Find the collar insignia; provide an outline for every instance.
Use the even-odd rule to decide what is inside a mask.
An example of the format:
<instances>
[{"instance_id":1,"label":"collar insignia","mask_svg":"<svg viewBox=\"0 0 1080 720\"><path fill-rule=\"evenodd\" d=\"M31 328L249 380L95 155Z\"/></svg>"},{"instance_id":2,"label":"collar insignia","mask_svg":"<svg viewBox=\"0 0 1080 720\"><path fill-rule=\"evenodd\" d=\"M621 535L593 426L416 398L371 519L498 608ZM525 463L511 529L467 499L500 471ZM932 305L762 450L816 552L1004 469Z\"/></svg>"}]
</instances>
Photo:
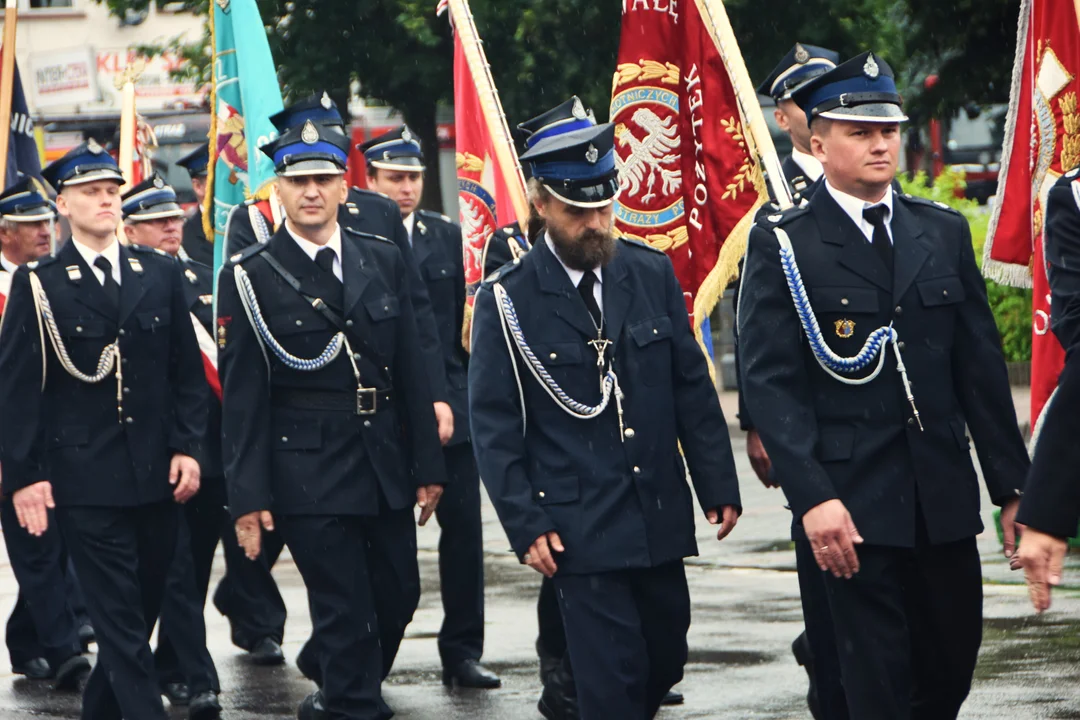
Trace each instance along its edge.
<instances>
[{"instance_id":1,"label":"collar insignia","mask_svg":"<svg viewBox=\"0 0 1080 720\"><path fill-rule=\"evenodd\" d=\"M141 275L143 272L143 267L140 262L137 258L131 257L133 258L128 258L129 265L134 272Z\"/></svg>"},{"instance_id":2,"label":"collar insignia","mask_svg":"<svg viewBox=\"0 0 1080 720\"><path fill-rule=\"evenodd\" d=\"M196 284L198 281L197 275L190 268L186 268L184 272L185 276L191 284Z\"/></svg>"},{"instance_id":3,"label":"collar insignia","mask_svg":"<svg viewBox=\"0 0 1080 720\"><path fill-rule=\"evenodd\" d=\"M211 305L213 302L213 294L205 294L199 296L199 301L204 305Z\"/></svg>"},{"instance_id":4,"label":"collar insignia","mask_svg":"<svg viewBox=\"0 0 1080 720\"><path fill-rule=\"evenodd\" d=\"M80 269L78 265L68 265L66 269L69 279L73 282L77 282L81 280L81 273ZM36 267L36 260L33 264Z\"/></svg>"}]
</instances>

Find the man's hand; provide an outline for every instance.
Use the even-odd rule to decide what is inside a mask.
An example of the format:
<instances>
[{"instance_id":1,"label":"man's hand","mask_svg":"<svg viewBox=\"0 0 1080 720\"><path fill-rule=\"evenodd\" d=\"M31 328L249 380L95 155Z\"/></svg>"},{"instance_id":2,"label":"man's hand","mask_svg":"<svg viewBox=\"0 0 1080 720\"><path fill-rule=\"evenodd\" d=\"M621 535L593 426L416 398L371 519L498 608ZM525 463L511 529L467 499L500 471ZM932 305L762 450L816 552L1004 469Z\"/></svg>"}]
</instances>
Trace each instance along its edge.
<instances>
[{"instance_id":1,"label":"man's hand","mask_svg":"<svg viewBox=\"0 0 1080 720\"><path fill-rule=\"evenodd\" d=\"M48 510L56 508L52 493L51 483L47 481L41 481L16 491L13 496L13 503L20 526L27 530L32 535L38 537L42 536L48 528Z\"/></svg>"},{"instance_id":2,"label":"man's hand","mask_svg":"<svg viewBox=\"0 0 1080 720\"><path fill-rule=\"evenodd\" d=\"M737 508L729 505L721 506L719 513L715 508L706 511L706 516L710 524L716 525L720 523L720 528L717 534L718 541L721 541L731 533L737 523L739 514Z\"/></svg>"},{"instance_id":3,"label":"man's hand","mask_svg":"<svg viewBox=\"0 0 1080 720\"><path fill-rule=\"evenodd\" d=\"M1067 541L1031 528L1026 528L1023 537L1023 541L1016 555L1018 567L1023 567L1031 601L1037 613L1042 613L1051 606L1051 588L1062 583L1064 558L1067 550ZM1004 521L1004 510L1001 519Z\"/></svg>"},{"instance_id":4,"label":"man's hand","mask_svg":"<svg viewBox=\"0 0 1080 720\"><path fill-rule=\"evenodd\" d=\"M860 567L855 545L863 543L863 539L856 528L848 511L839 499L832 499L813 507L803 515L802 522L816 559L821 570L831 572L838 578L842 577L849 579L858 572Z\"/></svg>"},{"instance_id":5,"label":"man's hand","mask_svg":"<svg viewBox=\"0 0 1080 720\"><path fill-rule=\"evenodd\" d=\"M558 534L553 530L537 538L523 557L524 563L549 578L553 576L558 569L552 552L564 552L564 547Z\"/></svg>"},{"instance_id":6,"label":"man's hand","mask_svg":"<svg viewBox=\"0 0 1080 720\"><path fill-rule=\"evenodd\" d=\"M253 561L257 559L261 552L261 536L263 528L269 532L274 530L273 518L269 511L254 511L238 518L235 522L235 526L238 542L243 549L248 559Z\"/></svg>"},{"instance_id":7,"label":"man's hand","mask_svg":"<svg viewBox=\"0 0 1080 720\"><path fill-rule=\"evenodd\" d=\"M770 479L771 462L757 431L752 429L747 432L746 441L747 453L754 471L761 483L767 488L779 487L779 484Z\"/></svg>"},{"instance_id":8,"label":"man's hand","mask_svg":"<svg viewBox=\"0 0 1080 720\"><path fill-rule=\"evenodd\" d=\"M178 453L173 455L170 465L169 483L174 486L174 498L176 502L182 504L187 502L198 492L200 485L200 468L198 462L192 457Z\"/></svg>"},{"instance_id":9,"label":"man's hand","mask_svg":"<svg viewBox=\"0 0 1080 720\"><path fill-rule=\"evenodd\" d=\"M1000 517L1003 531L1003 542L1004 554L1006 558L1012 558L1016 551L1016 545L1018 540L1023 533L1025 527L1015 521L1020 502L1018 498L1008 502L1002 506Z\"/></svg>"},{"instance_id":10,"label":"man's hand","mask_svg":"<svg viewBox=\"0 0 1080 720\"><path fill-rule=\"evenodd\" d=\"M434 402L434 409L438 427L438 431L441 444L445 446L451 439L454 433L454 419L452 411L449 405L444 402Z\"/></svg>"},{"instance_id":11,"label":"man's hand","mask_svg":"<svg viewBox=\"0 0 1080 720\"><path fill-rule=\"evenodd\" d=\"M422 528L434 513L443 492L443 486L434 484L421 487L417 489L417 505L422 509L418 523Z\"/></svg>"}]
</instances>

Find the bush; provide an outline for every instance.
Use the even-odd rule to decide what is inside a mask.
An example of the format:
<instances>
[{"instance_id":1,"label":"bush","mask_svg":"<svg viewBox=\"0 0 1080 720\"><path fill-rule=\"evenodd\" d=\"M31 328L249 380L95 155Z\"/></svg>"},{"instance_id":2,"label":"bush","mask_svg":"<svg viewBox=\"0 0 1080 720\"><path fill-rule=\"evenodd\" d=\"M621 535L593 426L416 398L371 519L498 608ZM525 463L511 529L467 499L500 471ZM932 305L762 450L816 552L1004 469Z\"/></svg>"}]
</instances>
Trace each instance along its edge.
<instances>
[{"instance_id":1,"label":"bush","mask_svg":"<svg viewBox=\"0 0 1080 720\"><path fill-rule=\"evenodd\" d=\"M986 280L989 303L993 312L1002 341L1002 347L1007 362L1031 361L1032 324L1032 309L1031 290L1004 286L990 280ZM928 182L927 173L920 171L911 181L901 176L900 181L904 192L946 204L962 213L969 221L976 260L981 265L990 215L989 208L980 206L976 201L957 196L957 192L965 187L964 174L946 170L932 184Z\"/></svg>"}]
</instances>

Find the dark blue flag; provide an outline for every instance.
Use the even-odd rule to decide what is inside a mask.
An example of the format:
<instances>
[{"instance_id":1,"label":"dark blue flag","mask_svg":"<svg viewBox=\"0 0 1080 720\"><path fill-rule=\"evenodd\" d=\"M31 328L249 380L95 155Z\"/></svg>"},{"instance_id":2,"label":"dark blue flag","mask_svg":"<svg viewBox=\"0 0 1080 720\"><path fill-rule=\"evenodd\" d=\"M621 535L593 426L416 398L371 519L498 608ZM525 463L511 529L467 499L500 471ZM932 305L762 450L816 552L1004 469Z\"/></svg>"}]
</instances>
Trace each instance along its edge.
<instances>
[{"instance_id":1,"label":"dark blue flag","mask_svg":"<svg viewBox=\"0 0 1080 720\"><path fill-rule=\"evenodd\" d=\"M12 93L11 131L6 169L3 187L8 187L16 181L19 173L40 179L41 173L40 157L34 133L34 127L23 90L18 68L16 63Z\"/></svg>"}]
</instances>

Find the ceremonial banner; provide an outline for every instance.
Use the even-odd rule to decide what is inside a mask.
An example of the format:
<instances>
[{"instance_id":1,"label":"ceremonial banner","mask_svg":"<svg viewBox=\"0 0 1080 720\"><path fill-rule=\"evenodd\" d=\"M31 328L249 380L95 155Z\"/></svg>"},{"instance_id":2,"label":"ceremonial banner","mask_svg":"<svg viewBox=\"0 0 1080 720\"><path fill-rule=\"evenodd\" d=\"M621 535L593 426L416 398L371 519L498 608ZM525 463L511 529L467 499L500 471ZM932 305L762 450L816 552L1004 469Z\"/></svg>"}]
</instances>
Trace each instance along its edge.
<instances>
[{"instance_id":1,"label":"ceremonial banner","mask_svg":"<svg viewBox=\"0 0 1080 720\"><path fill-rule=\"evenodd\" d=\"M983 271L988 278L1007 285L1033 288L1033 328L1031 398L1031 420L1034 428L1064 364L1064 351L1050 329L1050 298L1043 251L1044 209L1049 189L1068 170L1080 164L1080 112L1077 105L1080 86L1080 31L1077 3L1060 0L1023 0L1020 7L1018 39L997 199L990 223L984 252Z\"/></svg>"},{"instance_id":2,"label":"ceremonial banner","mask_svg":"<svg viewBox=\"0 0 1080 720\"><path fill-rule=\"evenodd\" d=\"M19 173L36 178L41 178L40 156L34 132L34 124L29 112L16 62L13 80L10 131L7 160L3 184L5 188L15 183Z\"/></svg>"},{"instance_id":3,"label":"ceremonial banner","mask_svg":"<svg viewBox=\"0 0 1080 720\"><path fill-rule=\"evenodd\" d=\"M222 242L226 221L232 208L255 196L264 197L269 191L269 182L275 177L273 162L257 148L278 135L268 118L283 108L275 67L264 28L255 0L214 0L211 18L211 43L213 50L210 145L210 158L206 206L204 212L206 235L214 244L215 271L222 263Z\"/></svg>"},{"instance_id":4,"label":"ceremonial banner","mask_svg":"<svg viewBox=\"0 0 1080 720\"><path fill-rule=\"evenodd\" d=\"M768 195L752 153L729 74L693 2L659 3L624 0L620 48L609 116L616 125L616 150L621 189L615 206L616 224L622 233L668 253L687 298L687 307L700 342L702 325L737 272L755 211Z\"/></svg>"}]
</instances>

